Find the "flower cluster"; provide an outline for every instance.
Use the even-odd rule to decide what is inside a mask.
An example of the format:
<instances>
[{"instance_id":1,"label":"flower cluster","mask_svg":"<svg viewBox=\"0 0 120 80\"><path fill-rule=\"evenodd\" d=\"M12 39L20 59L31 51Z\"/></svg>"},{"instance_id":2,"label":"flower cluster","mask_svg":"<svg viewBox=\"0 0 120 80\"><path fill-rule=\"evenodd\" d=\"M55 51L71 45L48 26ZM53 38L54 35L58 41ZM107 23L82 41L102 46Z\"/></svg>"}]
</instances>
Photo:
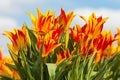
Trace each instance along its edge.
<instances>
[{"instance_id":1,"label":"flower cluster","mask_svg":"<svg viewBox=\"0 0 120 80\"><path fill-rule=\"evenodd\" d=\"M7 78L5 79L26 80L79 80L96 80L103 79L101 80L108 79L117 79L120 74L120 72L116 72L112 69L117 66L117 70L120 71L120 65L116 65L120 62L120 55L117 53L120 53L120 30L118 27L117 29L117 33L113 35L110 30L106 31L103 30L104 24L107 21L108 17L104 18L101 17L103 16L98 17L93 13L92 13L87 20L84 16L78 16L86 23L82 26L77 24L74 25L76 26L72 27L70 25L75 15L73 11L66 13L62 8L60 14L60 15L56 17L54 12L50 12L50 10L48 10L44 15L37 7L37 17L28 11L27 13L30 17L31 21L33 25L29 28L25 23L20 30L15 28L12 32L8 31L5 31L4 35L8 37L11 41L12 42L11 44L7 44L11 58L2 58L2 54L0 49L0 78L2 79ZM54 66L49 67L50 63L55 64ZM55 69L52 73L51 68ZM101 72L104 75L100 75ZM118 61L114 61L116 60L116 57ZM111 65L111 67L108 66ZM103 71L106 70L106 72ZM112 63L115 62L117 63Z\"/></svg>"}]
</instances>

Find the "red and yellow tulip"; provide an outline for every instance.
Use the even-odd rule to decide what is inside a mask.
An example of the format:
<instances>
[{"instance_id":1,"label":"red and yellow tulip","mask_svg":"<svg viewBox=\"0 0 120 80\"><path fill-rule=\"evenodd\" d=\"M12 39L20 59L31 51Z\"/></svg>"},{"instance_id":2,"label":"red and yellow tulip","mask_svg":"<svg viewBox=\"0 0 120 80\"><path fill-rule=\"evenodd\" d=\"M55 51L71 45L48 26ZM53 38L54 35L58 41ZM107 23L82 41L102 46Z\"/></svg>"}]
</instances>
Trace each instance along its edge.
<instances>
[{"instance_id":1,"label":"red and yellow tulip","mask_svg":"<svg viewBox=\"0 0 120 80\"><path fill-rule=\"evenodd\" d=\"M81 38L82 38L82 34L83 34L80 26L78 25L76 25L75 28L70 28L72 39L73 37L74 42L80 42Z\"/></svg>"},{"instance_id":2,"label":"red and yellow tulip","mask_svg":"<svg viewBox=\"0 0 120 80\"><path fill-rule=\"evenodd\" d=\"M15 70L12 69L12 71L6 64L6 63L14 65L14 63L10 57L4 57L2 56L2 52L0 48L0 74L8 76L12 78L19 79L20 80L20 78L18 74ZM1 76L0 78L1 80Z\"/></svg>"},{"instance_id":3,"label":"red and yellow tulip","mask_svg":"<svg viewBox=\"0 0 120 80\"><path fill-rule=\"evenodd\" d=\"M94 39L93 44L94 45L94 51L96 51L97 52L96 59L95 59L95 62L99 62L104 55L104 57L113 54L111 53L111 47L112 47L113 43L116 40L112 37L111 31L106 32L106 31L103 31L99 37L96 38L96 39ZM107 53L106 53L106 50L107 50ZM110 49L108 50L108 49ZM108 52L109 51L109 52Z\"/></svg>"},{"instance_id":4,"label":"red and yellow tulip","mask_svg":"<svg viewBox=\"0 0 120 80\"><path fill-rule=\"evenodd\" d=\"M93 12L89 17L87 22L86 18L84 16L80 16L86 23L82 28L82 32L89 36L90 38L94 39L98 36L99 36L103 28L104 23L105 23L108 18L109 17L107 17L103 19L102 20L102 16L101 16L97 18L96 17L96 16Z\"/></svg>"},{"instance_id":5,"label":"red and yellow tulip","mask_svg":"<svg viewBox=\"0 0 120 80\"><path fill-rule=\"evenodd\" d=\"M73 56L76 50L75 48L71 53L70 53L69 49L66 49L65 52L61 50L59 51L57 55L57 59L56 64L58 65L65 60Z\"/></svg>"},{"instance_id":6,"label":"red and yellow tulip","mask_svg":"<svg viewBox=\"0 0 120 80\"><path fill-rule=\"evenodd\" d=\"M119 47L120 45L120 28L117 28L117 35L116 33L115 38L117 39L117 43Z\"/></svg>"},{"instance_id":7,"label":"red and yellow tulip","mask_svg":"<svg viewBox=\"0 0 120 80\"><path fill-rule=\"evenodd\" d=\"M75 15L74 15L73 11L66 14L64 10L61 8L61 12L59 16L58 15L59 24L66 30L68 30L73 19Z\"/></svg>"},{"instance_id":8,"label":"red and yellow tulip","mask_svg":"<svg viewBox=\"0 0 120 80\"><path fill-rule=\"evenodd\" d=\"M18 53L19 50L25 48L26 44L29 43L30 45L30 41L28 41L28 35L26 31L26 26L25 28L24 24L21 30L15 29L14 28L13 32L5 31L5 34L4 35L6 36L11 40L12 44L8 44L8 46L9 48L17 53Z\"/></svg>"},{"instance_id":9,"label":"red and yellow tulip","mask_svg":"<svg viewBox=\"0 0 120 80\"><path fill-rule=\"evenodd\" d=\"M44 36L44 37L43 39L40 35L38 38L38 49L40 49L42 43L44 40L44 49L42 55L42 57L45 57L50 54L50 52L54 50L56 48L61 45L61 43L57 43L58 39L59 39L61 34L63 30L64 29L59 28L61 29L53 30L51 31Z\"/></svg>"},{"instance_id":10,"label":"red and yellow tulip","mask_svg":"<svg viewBox=\"0 0 120 80\"><path fill-rule=\"evenodd\" d=\"M28 12L26 13L30 16L33 26L29 29L28 27L27 30L25 25L22 26L22 29L16 29L16 28L11 32L6 30L4 35L8 37L11 41L12 43L8 45L10 53L12 52L16 53L14 58L14 55L11 55L12 59L7 57L3 57L0 49L0 74L6 75L12 77L16 79L24 79L35 80L39 78L40 79L46 79L44 75L44 72L45 71L45 75L50 76L48 79L52 79L49 74L49 67L48 70L43 69L47 69L46 64L46 63L51 62L49 63L53 62L57 64L58 65L64 61L67 60L65 65L64 68L68 67L67 64L74 62L74 64L71 64L69 69L67 70L61 70L63 69L61 65L56 67L58 68L56 69L58 72L58 74L60 69L60 72L59 77L55 77L57 76L56 74L57 72L55 72L55 76L51 76L62 80L61 75L61 73L67 71L67 76L66 75L62 76L63 77L67 79L67 77L68 77L72 79L71 76L69 76L75 74L73 77L75 76L82 79L83 78L90 78L89 73L96 72L95 77L91 76L94 78L100 77L99 76L97 72L97 69L99 73L101 69L100 70L98 66L104 65L104 62L101 64L94 64L102 61L109 61L107 62L113 61L110 58L115 54L120 52L120 29L118 28L117 27L117 32L118 33L113 36L111 32L112 31L103 31L104 23L107 21L108 17L104 18L102 18L102 16L98 17L93 13L92 13L87 20L84 16L78 16L86 23L82 26L77 24L76 23L74 28L69 26L71 23L75 15L72 11L68 13L67 13L61 8L60 16L59 14L56 18L55 13L56 12L50 12L50 10L48 10L44 15L37 7L37 17L32 14ZM6 63L7 63L11 64L16 66L15 67L14 69L12 65L8 67ZM76 58L76 61L74 57L75 56L76 56L76 53L81 58ZM108 72L104 74L108 76L109 72L109 71ZM119 42L115 45L114 43L115 41ZM118 56L116 59L119 58L119 55L115 55L115 57ZM114 75L114 73L110 75L110 78ZM19 55L18 54L19 52L24 53ZM106 69L106 67L102 67L102 69ZM87 73L84 77L83 73ZM112 64L112 66L109 70L114 67ZM77 75L80 71L79 77ZM41 52L40 56L37 55ZM69 59L73 59L70 62ZM68 70L72 68L69 73L69 71ZM116 61L115 65L118 63ZM17 72L14 70L16 68ZM25 76L22 74L25 73ZM72 73L73 70L74 73ZM82 70L77 70L80 69ZM20 71L23 70L22 72Z\"/></svg>"},{"instance_id":11,"label":"red and yellow tulip","mask_svg":"<svg viewBox=\"0 0 120 80\"><path fill-rule=\"evenodd\" d=\"M43 12L39 11L41 10L37 8L37 12L38 16L37 18L32 14L28 12L28 14L30 17L33 24L33 29L38 32L39 32L39 34L45 35L47 33L51 30L53 30L54 26L54 21L55 23L54 19L55 21L54 17L55 19L55 12L50 12L50 10L49 10L44 14L41 13Z\"/></svg>"}]
</instances>

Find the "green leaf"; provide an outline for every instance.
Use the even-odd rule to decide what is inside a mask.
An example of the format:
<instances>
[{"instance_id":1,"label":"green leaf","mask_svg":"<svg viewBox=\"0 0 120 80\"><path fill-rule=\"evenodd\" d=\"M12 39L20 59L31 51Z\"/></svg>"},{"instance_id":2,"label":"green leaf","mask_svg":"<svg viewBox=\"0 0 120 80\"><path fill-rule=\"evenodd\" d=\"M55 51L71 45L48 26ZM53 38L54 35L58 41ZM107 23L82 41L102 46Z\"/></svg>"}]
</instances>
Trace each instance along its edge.
<instances>
[{"instance_id":1,"label":"green leaf","mask_svg":"<svg viewBox=\"0 0 120 80\"><path fill-rule=\"evenodd\" d=\"M51 80L53 80L55 76L55 72L57 65L54 63L46 63L46 64L48 68L49 73Z\"/></svg>"},{"instance_id":2,"label":"green leaf","mask_svg":"<svg viewBox=\"0 0 120 80\"><path fill-rule=\"evenodd\" d=\"M71 53L73 51L74 47L74 42L70 35L69 34L69 38L68 47Z\"/></svg>"},{"instance_id":3,"label":"green leaf","mask_svg":"<svg viewBox=\"0 0 120 80\"><path fill-rule=\"evenodd\" d=\"M68 73L72 68L72 63L69 63L77 57L76 55L74 56L72 56L72 57L65 60L57 66L55 73L55 79L53 80L63 80L67 77Z\"/></svg>"},{"instance_id":4,"label":"green leaf","mask_svg":"<svg viewBox=\"0 0 120 80\"><path fill-rule=\"evenodd\" d=\"M36 44L37 44L37 39L35 35L34 34L33 30L32 30L27 27L28 33L31 40L31 43Z\"/></svg>"},{"instance_id":5,"label":"green leaf","mask_svg":"<svg viewBox=\"0 0 120 80\"><path fill-rule=\"evenodd\" d=\"M49 71L49 69L47 65L43 63L43 79L46 80L51 80L49 79L53 76L50 76Z\"/></svg>"},{"instance_id":6,"label":"green leaf","mask_svg":"<svg viewBox=\"0 0 120 80\"><path fill-rule=\"evenodd\" d=\"M37 50L36 47L38 41L35 35L34 36L34 31L29 29L27 26L28 33L31 41L32 50L34 53L35 54Z\"/></svg>"},{"instance_id":7,"label":"green leaf","mask_svg":"<svg viewBox=\"0 0 120 80\"><path fill-rule=\"evenodd\" d=\"M21 59L18 60L20 61L15 61L17 60L13 57L16 56L18 58L20 57L17 55L15 55L14 51L12 51L9 47L9 52L11 57L15 64L17 70L16 70L22 80L25 80L26 78L26 74L25 74L23 66L21 64Z\"/></svg>"},{"instance_id":8,"label":"green leaf","mask_svg":"<svg viewBox=\"0 0 120 80\"><path fill-rule=\"evenodd\" d=\"M111 70L111 67L114 67L119 61L120 63L120 54L116 54L111 58L110 58L98 72L94 78L92 79L95 80L101 80L105 79L106 76L104 76L110 74ZM115 70L113 73L114 74L116 72ZM118 67L120 67L119 65ZM113 78L112 76L111 78ZM118 70L118 69L117 68L117 70ZM118 74L115 74L116 75ZM117 76L117 77L118 77L119 76ZM107 76L107 78L108 78L108 77ZM116 79L116 78L115 77L115 79Z\"/></svg>"},{"instance_id":9,"label":"green leaf","mask_svg":"<svg viewBox=\"0 0 120 80\"><path fill-rule=\"evenodd\" d=\"M32 75L30 68L30 66L27 61L27 57L26 59L25 54L26 52L22 50L21 53L24 64L25 71L28 77L27 78L27 79L34 80L35 80L33 76Z\"/></svg>"},{"instance_id":10,"label":"green leaf","mask_svg":"<svg viewBox=\"0 0 120 80\"><path fill-rule=\"evenodd\" d=\"M0 80L13 80L15 79L8 76L1 74L0 75Z\"/></svg>"}]
</instances>

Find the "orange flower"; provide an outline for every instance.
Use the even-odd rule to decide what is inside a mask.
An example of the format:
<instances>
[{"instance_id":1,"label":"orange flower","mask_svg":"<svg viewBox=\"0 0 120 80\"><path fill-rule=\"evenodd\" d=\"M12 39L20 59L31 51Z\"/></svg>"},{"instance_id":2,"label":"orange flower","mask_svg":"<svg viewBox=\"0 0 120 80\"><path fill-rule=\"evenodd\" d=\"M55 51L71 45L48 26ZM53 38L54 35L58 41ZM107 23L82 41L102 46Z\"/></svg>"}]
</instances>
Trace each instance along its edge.
<instances>
[{"instance_id":1,"label":"orange flower","mask_svg":"<svg viewBox=\"0 0 120 80\"><path fill-rule=\"evenodd\" d=\"M5 31L5 32L4 36L5 34L12 42L12 44L8 44L8 47L17 53L18 53L19 50L25 48L25 47L27 43L28 38L26 32L26 28L24 25L21 30L14 29L13 32Z\"/></svg>"},{"instance_id":2,"label":"orange flower","mask_svg":"<svg viewBox=\"0 0 120 80\"><path fill-rule=\"evenodd\" d=\"M49 9L46 13L46 14L43 15L41 11L37 8L37 12L38 16L37 18L32 14L28 12L28 16L29 15L34 26L33 29L40 33L40 34L44 34L43 35L47 33L54 28L54 19L55 15L54 17L55 13L53 11L51 14Z\"/></svg>"},{"instance_id":3,"label":"orange flower","mask_svg":"<svg viewBox=\"0 0 120 80\"><path fill-rule=\"evenodd\" d=\"M60 25L63 25L61 26L65 29L63 30L68 30L71 23L74 17L75 16L73 12L69 12L67 15L64 10L61 8L61 12L59 17L58 15L58 19L60 23Z\"/></svg>"},{"instance_id":4,"label":"orange flower","mask_svg":"<svg viewBox=\"0 0 120 80\"><path fill-rule=\"evenodd\" d=\"M120 28L117 28L117 34L115 34L115 38L117 39L118 46L120 46Z\"/></svg>"},{"instance_id":5,"label":"orange flower","mask_svg":"<svg viewBox=\"0 0 120 80\"><path fill-rule=\"evenodd\" d=\"M70 28L71 32L71 35L73 39L75 42L79 42L80 44L80 51L81 51L83 56L85 56L87 51L88 51L89 56L93 51L92 47L93 49L93 43L92 45L93 40L97 38L101 33L103 26L103 25L108 18L101 19L103 18L101 16L98 18L97 19L94 13L90 15L87 22L86 18L83 16L79 16L87 23L85 25L81 27L78 25L76 25L75 29ZM89 47L89 52L88 50Z\"/></svg>"},{"instance_id":6,"label":"orange flower","mask_svg":"<svg viewBox=\"0 0 120 80\"><path fill-rule=\"evenodd\" d=\"M82 52L82 56L85 56L86 54L86 52L89 46L91 49L90 50L88 54L90 55L93 51L93 49L91 48L90 41L91 40L88 35L82 32L82 28L78 25L76 25L75 28L70 28L71 32L71 35L74 41L75 42L79 42L80 43L79 46L79 52Z\"/></svg>"},{"instance_id":7,"label":"orange flower","mask_svg":"<svg viewBox=\"0 0 120 80\"><path fill-rule=\"evenodd\" d=\"M0 58L1 56L0 61L0 74L2 74L8 76L12 78L19 79L20 80L20 78L16 71L14 70L9 69L7 65L5 64L8 63L14 65L14 63L11 58L7 57L2 58L2 53L0 48ZM1 78L1 77L0 76L0 78Z\"/></svg>"},{"instance_id":8,"label":"orange flower","mask_svg":"<svg viewBox=\"0 0 120 80\"><path fill-rule=\"evenodd\" d=\"M2 60L2 49L0 49L0 60Z\"/></svg>"},{"instance_id":9,"label":"orange flower","mask_svg":"<svg viewBox=\"0 0 120 80\"><path fill-rule=\"evenodd\" d=\"M59 16L58 15L57 19L59 23L61 28L62 27L65 31L65 48L69 47L68 46L69 37L69 33L68 30L73 19L75 15L74 15L73 11L68 13L64 13L66 12L61 8L61 12Z\"/></svg>"},{"instance_id":10,"label":"orange flower","mask_svg":"<svg viewBox=\"0 0 120 80\"><path fill-rule=\"evenodd\" d=\"M43 40L43 39L41 36L37 36L38 41L37 46L38 50L40 50Z\"/></svg>"},{"instance_id":11,"label":"orange flower","mask_svg":"<svg viewBox=\"0 0 120 80\"><path fill-rule=\"evenodd\" d=\"M117 32L114 36L115 40L117 41L117 45L114 47L113 47L112 51L112 55L116 53L119 53L120 51L120 28L117 27Z\"/></svg>"},{"instance_id":12,"label":"orange flower","mask_svg":"<svg viewBox=\"0 0 120 80\"><path fill-rule=\"evenodd\" d=\"M76 29L70 28L71 34L72 37L75 42L79 42L82 36L82 34L81 29L79 25L76 25L75 28Z\"/></svg>"},{"instance_id":13,"label":"orange flower","mask_svg":"<svg viewBox=\"0 0 120 80\"><path fill-rule=\"evenodd\" d=\"M91 55L93 53L92 44L91 38L88 37L88 35L83 34L81 39L80 42L80 51L82 52L82 56Z\"/></svg>"},{"instance_id":14,"label":"orange flower","mask_svg":"<svg viewBox=\"0 0 120 80\"><path fill-rule=\"evenodd\" d=\"M70 54L68 47L65 51L64 53L61 49L57 55L57 59L56 64L58 65L62 62L68 58L72 57L76 50L75 48Z\"/></svg>"},{"instance_id":15,"label":"orange flower","mask_svg":"<svg viewBox=\"0 0 120 80\"><path fill-rule=\"evenodd\" d=\"M110 46L112 46L112 44L115 40L112 36L111 31L105 32L104 30L99 37L95 39L94 39L93 43L94 47L93 45L95 51L97 52L96 59L95 57L95 62L99 62L102 58L102 57L106 55L105 53L104 53L107 48L109 47L109 50L111 49ZM108 55L111 53L107 53Z\"/></svg>"},{"instance_id":16,"label":"orange flower","mask_svg":"<svg viewBox=\"0 0 120 80\"><path fill-rule=\"evenodd\" d=\"M62 32L62 29L56 29L58 30L53 30L46 34L44 38L43 40L43 38L39 36L38 43L38 49L40 49L42 41L44 41L44 49L42 55L42 57L48 56L50 53L52 51L56 48L61 45L61 43L57 43L58 39L59 39Z\"/></svg>"},{"instance_id":17,"label":"orange flower","mask_svg":"<svg viewBox=\"0 0 120 80\"><path fill-rule=\"evenodd\" d=\"M82 32L86 34L91 38L94 39L98 36L99 36L103 28L103 24L105 23L108 18L101 19L103 18L101 16L97 18L96 17L94 13L92 13L89 17L87 22L86 19L84 16L80 16L86 23L82 28Z\"/></svg>"}]
</instances>

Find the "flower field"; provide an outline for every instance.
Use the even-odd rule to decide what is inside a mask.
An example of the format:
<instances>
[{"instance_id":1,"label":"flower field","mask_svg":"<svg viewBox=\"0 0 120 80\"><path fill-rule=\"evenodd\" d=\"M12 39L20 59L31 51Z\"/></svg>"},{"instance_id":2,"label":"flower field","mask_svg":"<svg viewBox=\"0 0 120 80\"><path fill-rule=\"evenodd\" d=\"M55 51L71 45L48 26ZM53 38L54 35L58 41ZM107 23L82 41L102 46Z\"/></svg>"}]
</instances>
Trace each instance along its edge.
<instances>
[{"instance_id":1,"label":"flower field","mask_svg":"<svg viewBox=\"0 0 120 80\"><path fill-rule=\"evenodd\" d=\"M32 23L31 27L26 25L28 24L23 24L23 26L19 29L14 28L12 32L6 30L2 35L8 37L11 41L11 43L6 44L8 47L9 52L10 56L8 57L3 56L1 48L0 51L0 79L3 80L120 80L120 28L116 28L116 32L114 35L111 30L107 31L103 29L105 22L110 18L106 17L104 19L101 15L97 17L94 12L87 18L81 15L77 16L84 21L84 25L80 25L76 24L74 26L70 26L71 23L76 15L73 11L66 13L62 7L60 13L57 17L55 13L56 12L51 12L49 9L44 15L38 8L36 9L37 15L33 15L32 13L28 12L27 13L29 16Z\"/></svg>"}]
</instances>

